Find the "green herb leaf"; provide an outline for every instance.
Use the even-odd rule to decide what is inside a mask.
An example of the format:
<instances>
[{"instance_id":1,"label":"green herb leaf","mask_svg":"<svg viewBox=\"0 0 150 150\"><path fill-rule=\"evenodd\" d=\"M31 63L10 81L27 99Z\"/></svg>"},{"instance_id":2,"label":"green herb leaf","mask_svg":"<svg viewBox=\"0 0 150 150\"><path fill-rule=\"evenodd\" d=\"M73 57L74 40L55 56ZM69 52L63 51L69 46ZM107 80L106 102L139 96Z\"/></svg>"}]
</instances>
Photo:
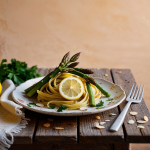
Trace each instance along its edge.
<instances>
[{"instance_id":1,"label":"green herb leaf","mask_svg":"<svg viewBox=\"0 0 150 150\"><path fill-rule=\"evenodd\" d=\"M97 104L96 105L97 108L95 109L100 109L104 107L101 107L105 104L104 103L102 100Z\"/></svg>"},{"instance_id":2,"label":"green herb leaf","mask_svg":"<svg viewBox=\"0 0 150 150\"><path fill-rule=\"evenodd\" d=\"M29 103L29 105L36 105L36 103L32 102L34 103Z\"/></svg>"},{"instance_id":3,"label":"green herb leaf","mask_svg":"<svg viewBox=\"0 0 150 150\"><path fill-rule=\"evenodd\" d=\"M112 98L107 99L109 100L105 100L108 101L112 101L114 99Z\"/></svg>"},{"instance_id":4,"label":"green herb leaf","mask_svg":"<svg viewBox=\"0 0 150 150\"><path fill-rule=\"evenodd\" d=\"M60 105L58 110L57 111L57 112L61 112L66 109L68 108L65 106Z\"/></svg>"},{"instance_id":5,"label":"green herb leaf","mask_svg":"<svg viewBox=\"0 0 150 150\"><path fill-rule=\"evenodd\" d=\"M13 79L12 78L14 74L13 73L9 73L8 76L9 79Z\"/></svg>"},{"instance_id":6,"label":"green herb leaf","mask_svg":"<svg viewBox=\"0 0 150 150\"><path fill-rule=\"evenodd\" d=\"M24 82L22 79L15 75L14 74L13 78L16 84L18 84L18 85Z\"/></svg>"},{"instance_id":7,"label":"green herb leaf","mask_svg":"<svg viewBox=\"0 0 150 150\"><path fill-rule=\"evenodd\" d=\"M103 106L104 102L101 100L97 105L96 103L96 107L100 107Z\"/></svg>"},{"instance_id":8,"label":"green herb leaf","mask_svg":"<svg viewBox=\"0 0 150 150\"><path fill-rule=\"evenodd\" d=\"M48 107L48 109L54 109L55 107L56 106L52 106Z\"/></svg>"},{"instance_id":9,"label":"green herb leaf","mask_svg":"<svg viewBox=\"0 0 150 150\"><path fill-rule=\"evenodd\" d=\"M27 105L28 107L32 107L28 104Z\"/></svg>"}]
</instances>

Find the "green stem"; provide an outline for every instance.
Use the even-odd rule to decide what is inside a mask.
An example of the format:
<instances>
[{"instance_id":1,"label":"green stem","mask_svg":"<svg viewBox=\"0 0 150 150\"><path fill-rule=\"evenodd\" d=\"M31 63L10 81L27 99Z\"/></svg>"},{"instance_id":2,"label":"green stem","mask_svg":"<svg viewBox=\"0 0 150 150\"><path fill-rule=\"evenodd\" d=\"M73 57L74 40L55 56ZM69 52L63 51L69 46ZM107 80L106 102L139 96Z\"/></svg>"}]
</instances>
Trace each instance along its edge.
<instances>
[{"instance_id":1,"label":"green stem","mask_svg":"<svg viewBox=\"0 0 150 150\"><path fill-rule=\"evenodd\" d=\"M58 68L54 68L56 69L50 73L37 83L27 94L28 97L31 97L37 93L37 89L38 90L49 81L49 79L54 77L56 77L54 76L58 74L60 70Z\"/></svg>"},{"instance_id":2,"label":"green stem","mask_svg":"<svg viewBox=\"0 0 150 150\"><path fill-rule=\"evenodd\" d=\"M36 86L38 83L34 84L28 88L24 90L26 94L31 90L32 90L32 88Z\"/></svg>"},{"instance_id":3,"label":"green stem","mask_svg":"<svg viewBox=\"0 0 150 150\"><path fill-rule=\"evenodd\" d=\"M87 81L88 80L88 76L85 74L79 71L75 70L74 71L70 71L70 73L77 75L83 78Z\"/></svg>"},{"instance_id":4,"label":"green stem","mask_svg":"<svg viewBox=\"0 0 150 150\"><path fill-rule=\"evenodd\" d=\"M85 74L75 70L70 72L70 73L77 75L83 78L88 82L89 82L97 87L102 93L103 94L107 97L108 97L112 96L106 91L96 82L95 81L93 78L87 75L85 75Z\"/></svg>"},{"instance_id":5,"label":"green stem","mask_svg":"<svg viewBox=\"0 0 150 150\"><path fill-rule=\"evenodd\" d=\"M93 93L92 88L89 82L86 82L87 90L88 90L89 98L90 106L95 107L96 106L94 97Z\"/></svg>"},{"instance_id":6,"label":"green stem","mask_svg":"<svg viewBox=\"0 0 150 150\"><path fill-rule=\"evenodd\" d=\"M95 85L106 97L110 97L112 95L110 94L106 91L96 82L96 85Z\"/></svg>"},{"instance_id":7,"label":"green stem","mask_svg":"<svg viewBox=\"0 0 150 150\"><path fill-rule=\"evenodd\" d=\"M93 71L92 71L88 69L78 68L74 68L74 70L78 71L85 74L93 74Z\"/></svg>"}]
</instances>

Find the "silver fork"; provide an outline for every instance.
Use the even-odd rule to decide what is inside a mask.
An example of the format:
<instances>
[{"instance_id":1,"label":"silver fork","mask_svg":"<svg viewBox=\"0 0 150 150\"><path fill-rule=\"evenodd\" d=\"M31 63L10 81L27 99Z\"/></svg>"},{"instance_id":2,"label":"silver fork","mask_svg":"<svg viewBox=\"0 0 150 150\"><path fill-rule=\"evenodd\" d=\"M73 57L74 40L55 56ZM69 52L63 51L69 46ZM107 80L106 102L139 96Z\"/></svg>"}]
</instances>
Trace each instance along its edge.
<instances>
[{"instance_id":1,"label":"silver fork","mask_svg":"<svg viewBox=\"0 0 150 150\"><path fill-rule=\"evenodd\" d=\"M127 112L132 102L135 103L140 103L142 99L144 90L144 86L143 86L141 94L140 95L141 88L141 84L140 86L139 90L138 88L137 90L138 86L139 85L135 84L135 87L133 83L133 85L126 99L127 102L128 100L128 102L121 113L120 114L116 120L113 124L110 129L110 131L118 131L121 126L122 125Z\"/></svg>"}]
</instances>

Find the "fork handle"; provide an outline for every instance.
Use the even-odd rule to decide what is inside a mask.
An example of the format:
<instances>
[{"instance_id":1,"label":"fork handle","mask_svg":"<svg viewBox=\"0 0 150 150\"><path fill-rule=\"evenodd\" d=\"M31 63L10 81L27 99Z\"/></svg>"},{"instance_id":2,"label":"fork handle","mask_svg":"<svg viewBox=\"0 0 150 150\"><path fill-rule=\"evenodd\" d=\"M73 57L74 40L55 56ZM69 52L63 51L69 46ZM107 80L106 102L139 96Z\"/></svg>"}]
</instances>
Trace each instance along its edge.
<instances>
[{"instance_id":1,"label":"fork handle","mask_svg":"<svg viewBox=\"0 0 150 150\"><path fill-rule=\"evenodd\" d=\"M113 124L110 129L110 131L118 131L121 126L122 125L125 118L127 112L131 104L131 102L128 102L121 113L120 114Z\"/></svg>"}]
</instances>

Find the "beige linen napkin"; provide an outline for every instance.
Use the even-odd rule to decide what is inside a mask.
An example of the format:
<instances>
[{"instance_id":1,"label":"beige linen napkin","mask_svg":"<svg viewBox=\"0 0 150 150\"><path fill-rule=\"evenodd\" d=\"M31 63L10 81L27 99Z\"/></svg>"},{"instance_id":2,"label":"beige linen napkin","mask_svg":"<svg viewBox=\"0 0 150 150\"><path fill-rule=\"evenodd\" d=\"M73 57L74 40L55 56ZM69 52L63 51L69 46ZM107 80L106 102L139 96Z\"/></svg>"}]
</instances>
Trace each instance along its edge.
<instances>
[{"instance_id":1,"label":"beige linen napkin","mask_svg":"<svg viewBox=\"0 0 150 150\"><path fill-rule=\"evenodd\" d=\"M15 88L15 86L14 84L11 80L8 79L4 81L2 85L2 94L0 98L0 150L6 150L13 144L14 140L12 133L17 133L21 131L22 129L26 127L27 122L28 118L27 120L24 116L24 114L22 110L19 110L23 107L19 105L14 102L13 103L12 92ZM7 137L7 135L9 135L11 136L11 140L10 141Z\"/></svg>"}]
</instances>

